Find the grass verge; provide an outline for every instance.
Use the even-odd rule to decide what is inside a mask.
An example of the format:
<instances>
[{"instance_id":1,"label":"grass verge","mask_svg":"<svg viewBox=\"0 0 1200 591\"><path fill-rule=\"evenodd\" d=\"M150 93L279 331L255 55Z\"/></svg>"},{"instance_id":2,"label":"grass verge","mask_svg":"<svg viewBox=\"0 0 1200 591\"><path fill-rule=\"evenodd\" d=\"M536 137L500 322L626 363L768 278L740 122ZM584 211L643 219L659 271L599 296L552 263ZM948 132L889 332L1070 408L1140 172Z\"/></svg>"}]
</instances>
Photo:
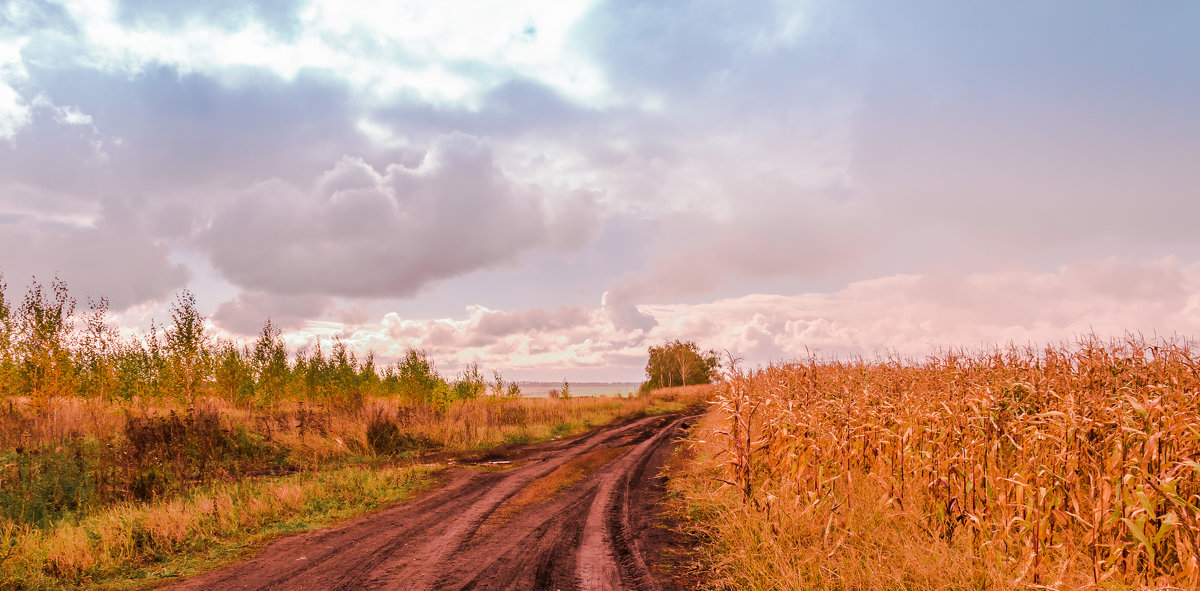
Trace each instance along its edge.
<instances>
[{"instance_id":1,"label":"grass verge","mask_svg":"<svg viewBox=\"0 0 1200 591\"><path fill-rule=\"evenodd\" d=\"M459 454L507 444L528 443L571 436L619 420L680 410L692 401L688 393L668 392L642 398L578 398L567 400L476 400L437 410L374 399L356 413L279 409L271 417L212 401L203 419L176 420L180 413L141 410L132 420L124 409L88 401L86 417L55 438L42 428L38 447L0 449L0 506L0 589L150 588L237 561L277 536L319 528L405 499L431 482L438 467L407 465L420 454L432 451ZM24 429L50 421L46 416L28 413L10 402L6 416ZM144 499L125 490L126 481L152 482L146 475L167 471ZM50 409L74 410L85 406L70 399L52 402ZM147 438L141 425L164 424Z\"/></svg>"},{"instance_id":2,"label":"grass verge","mask_svg":"<svg viewBox=\"0 0 1200 591\"><path fill-rule=\"evenodd\" d=\"M233 561L280 535L310 530L366 513L407 498L433 481L434 468L414 466L372 468L368 465L251 480L239 483L210 483L180 498L149 503L127 503L113 506L73 522L67 519L47 528L17 532L10 528L3 540L7 555L0 567L0 588L12 589L121 588L149 588Z\"/></svg>"}]
</instances>

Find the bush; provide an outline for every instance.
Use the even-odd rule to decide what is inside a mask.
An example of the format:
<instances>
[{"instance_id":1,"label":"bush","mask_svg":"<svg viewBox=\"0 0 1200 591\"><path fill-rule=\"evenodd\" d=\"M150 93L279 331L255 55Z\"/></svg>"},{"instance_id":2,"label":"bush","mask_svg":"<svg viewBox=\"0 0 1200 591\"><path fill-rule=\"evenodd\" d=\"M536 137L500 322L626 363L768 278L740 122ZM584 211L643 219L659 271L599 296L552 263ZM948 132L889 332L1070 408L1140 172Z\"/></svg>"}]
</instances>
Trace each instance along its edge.
<instances>
[{"instance_id":1,"label":"bush","mask_svg":"<svg viewBox=\"0 0 1200 591\"><path fill-rule=\"evenodd\" d=\"M17 449L15 454L0 458L6 466L0 477L0 515L14 523L44 526L69 514L79 512L93 501L96 491L96 483L92 477L91 462L85 442L80 438L74 437L64 445L55 448Z\"/></svg>"},{"instance_id":2,"label":"bush","mask_svg":"<svg viewBox=\"0 0 1200 591\"><path fill-rule=\"evenodd\" d=\"M437 447L436 443L425 436L402 431L394 420L385 416L381 413L377 413L370 421L367 428L367 439L368 445L373 452L379 455L397 455L408 452L427 450Z\"/></svg>"}]
</instances>

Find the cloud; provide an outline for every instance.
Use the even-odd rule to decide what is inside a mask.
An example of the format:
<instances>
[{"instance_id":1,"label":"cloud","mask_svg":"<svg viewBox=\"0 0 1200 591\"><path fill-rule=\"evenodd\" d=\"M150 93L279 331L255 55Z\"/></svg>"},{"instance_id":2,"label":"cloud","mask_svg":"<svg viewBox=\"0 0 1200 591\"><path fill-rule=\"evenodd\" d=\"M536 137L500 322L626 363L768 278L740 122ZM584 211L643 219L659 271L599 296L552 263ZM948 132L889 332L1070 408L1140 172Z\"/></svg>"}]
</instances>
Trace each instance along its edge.
<instances>
[{"instance_id":1,"label":"cloud","mask_svg":"<svg viewBox=\"0 0 1200 591\"><path fill-rule=\"evenodd\" d=\"M102 206L94 201L74 195L47 190L34 186L17 183L0 184L0 219L7 218L14 221L24 219L42 222L53 222L76 226L91 226L100 217Z\"/></svg>"},{"instance_id":2,"label":"cloud","mask_svg":"<svg viewBox=\"0 0 1200 591\"><path fill-rule=\"evenodd\" d=\"M1141 331L1148 335L1200 335L1200 265L1168 257L1159 260L1099 259L1075 262L1052 271L1018 270L966 274L950 272L889 276L855 282L835 292L794 295L753 295L695 305L647 306L646 310L658 319L660 333L677 333L729 348L756 362L800 356L810 349L830 354L869 355L887 349L911 356L923 355L938 347L1052 343L1091 333L1117 338L1127 331Z\"/></svg>"},{"instance_id":3,"label":"cloud","mask_svg":"<svg viewBox=\"0 0 1200 591\"><path fill-rule=\"evenodd\" d=\"M387 101L403 95L417 95L433 103L468 103L514 73L541 81L581 98L595 97L603 91L601 78L570 50L570 31L591 2L533 2L497 4L488 1L450 6L316 0L302 3L291 0L262 0L254 2L147 2L143 0L64 2L61 28L73 28L70 38L75 50L68 60L82 66L128 75L161 66L215 78L232 85L239 84L239 69L265 69L289 81L305 71L321 71L346 81L364 101Z\"/></svg>"},{"instance_id":4,"label":"cloud","mask_svg":"<svg viewBox=\"0 0 1200 591\"><path fill-rule=\"evenodd\" d=\"M245 336L259 334L265 321L269 318L274 326L285 331L293 331L304 327L310 319L318 317L330 308L333 299L319 296L279 296L258 292L241 292L232 299L220 304L211 319L222 329L234 334Z\"/></svg>"},{"instance_id":5,"label":"cloud","mask_svg":"<svg viewBox=\"0 0 1200 591\"><path fill-rule=\"evenodd\" d=\"M887 346L918 352L932 342L1038 338L1093 326L1192 329L1200 208L1189 158L1200 149L1200 54L1191 50L1197 8L1137 9L1077 3L967 7L941 2L879 8L856 3L696 2L671 7L629 0L433 6L278 0L198 3L137 0L51 3L0 0L0 263L12 282L58 270L126 305L157 299L192 278L225 300L213 317L229 332L254 332L268 313L299 335L337 330L383 351L417 342L461 362L478 357L520 364L638 370L647 343L679 336L746 351L756 359L798 354L805 344L848 354ZM393 308L426 319L388 317L386 329L364 323ZM216 270L188 259L198 249Z\"/></svg>"},{"instance_id":6,"label":"cloud","mask_svg":"<svg viewBox=\"0 0 1200 591\"><path fill-rule=\"evenodd\" d=\"M355 128L355 104L349 90L336 79L316 73L304 73L287 82L262 69L239 70L241 83L233 88L208 75L183 73L169 66L148 67L132 79L86 68L32 66L31 71L46 98L90 116L94 126L102 132L110 158L102 169L88 165L70 175L61 174L62 159L85 162L91 153L91 137L81 138L78 129L54 123L50 117L34 122L11 159L0 163L0 173L57 188L72 180L93 189L97 184L124 193L154 193L159 199L200 186L237 186L272 177L295 181L311 178L312 173L348 151L374 156L389 152L373 149Z\"/></svg>"},{"instance_id":7,"label":"cloud","mask_svg":"<svg viewBox=\"0 0 1200 591\"><path fill-rule=\"evenodd\" d=\"M218 213L200 239L217 267L228 279L245 288L275 293L377 297L410 296L433 281L513 262L521 252L565 242L556 226L565 225L577 236L594 235L587 195L552 195L508 177L496 164L491 146L484 140L462 134L451 134L436 140L419 166L389 165L382 174L360 159L347 157L318 177L310 191L278 181L266 181L246 190L232 206ZM544 204L556 199L567 200L551 207Z\"/></svg>"},{"instance_id":8,"label":"cloud","mask_svg":"<svg viewBox=\"0 0 1200 591\"><path fill-rule=\"evenodd\" d=\"M1080 261L1049 271L1018 269L980 273L938 272L884 276L854 282L837 290L792 294L752 294L703 302L637 306L636 311L653 322L649 328L621 327L604 308L566 307L501 311L472 305L461 318L409 319L389 313L380 322L342 328L341 337L361 351L373 350L384 360L399 356L409 347L424 349L452 369L474 360L491 367L511 368L530 378L553 378L565 368L601 379L635 379L640 375L648 346L678 338L697 341L702 347L727 350L753 364L807 356L811 353L844 357L894 353L917 358L944 348L1050 344L1094 333L1104 337L1120 337L1129 331L1162 336L1200 334L1200 265L1169 257L1161 259L1104 258Z\"/></svg>"},{"instance_id":9,"label":"cloud","mask_svg":"<svg viewBox=\"0 0 1200 591\"><path fill-rule=\"evenodd\" d=\"M116 21L125 26L135 29L141 28L178 30L199 24L212 25L231 32L256 24L262 24L269 31L285 38L295 34L300 25L300 12L305 3L294 0L221 0L199 3L182 0L118 0L115 4Z\"/></svg>"},{"instance_id":10,"label":"cloud","mask_svg":"<svg viewBox=\"0 0 1200 591\"><path fill-rule=\"evenodd\" d=\"M27 80L28 75L23 66L21 51L26 41L22 39L15 42L0 38L0 140L12 141L18 131L32 121L32 108L14 86ZM0 21L0 32L4 31L2 19Z\"/></svg>"},{"instance_id":11,"label":"cloud","mask_svg":"<svg viewBox=\"0 0 1200 591\"><path fill-rule=\"evenodd\" d=\"M108 204L94 224L81 226L23 216L7 220L0 215L0 269L12 290L19 289L35 276L45 284L56 274L66 282L75 296L82 300L87 296L109 298L112 309L117 312L139 303L162 299L185 285L189 277L188 268L171 261L168 247L156 241L146 227L120 204Z\"/></svg>"}]
</instances>

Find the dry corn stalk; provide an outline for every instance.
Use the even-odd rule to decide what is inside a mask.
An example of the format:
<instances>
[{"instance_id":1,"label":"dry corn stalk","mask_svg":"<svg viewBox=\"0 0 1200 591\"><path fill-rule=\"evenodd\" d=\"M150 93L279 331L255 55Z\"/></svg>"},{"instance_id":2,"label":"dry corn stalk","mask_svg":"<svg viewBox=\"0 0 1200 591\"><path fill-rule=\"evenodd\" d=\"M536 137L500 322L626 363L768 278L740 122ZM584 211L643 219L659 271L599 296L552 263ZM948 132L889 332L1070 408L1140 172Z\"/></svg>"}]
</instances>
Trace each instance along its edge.
<instances>
[{"instance_id":1,"label":"dry corn stalk","mask_svg":"<svg viewBox=\"0 0 1200 591\"><path fill-rule=\"evenodd\" d=\"M1200 584L1200 378L1193 343L1179 340L1148 341L1133 336L1106 344L1091 336L1072 345L1036 349L1014 347L977 352L949 351L915 363L892 358L847 361L809 359L748 371L731 366L716 404L726 417L727 482L740 490L747 504L769 502L785 494L791 507L838 495L861 478L881 488L881 501L921 514L931 535L968 541L978 556L1010 565L1023 582L1035 585L1166 584L1195 588Z\"/></svg>"}]
</instances>

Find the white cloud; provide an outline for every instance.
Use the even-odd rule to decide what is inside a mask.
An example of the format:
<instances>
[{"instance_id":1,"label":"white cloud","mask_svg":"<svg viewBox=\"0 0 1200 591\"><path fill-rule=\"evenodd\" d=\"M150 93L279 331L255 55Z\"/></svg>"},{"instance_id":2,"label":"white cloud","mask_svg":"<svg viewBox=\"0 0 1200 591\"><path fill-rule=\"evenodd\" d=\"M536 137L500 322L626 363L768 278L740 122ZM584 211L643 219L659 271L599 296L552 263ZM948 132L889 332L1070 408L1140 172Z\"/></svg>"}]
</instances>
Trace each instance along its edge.
<instances>
[{"instance_id":1,"label":"white cloud","mask_svg":"<svg viewBox=\"0 0 1200 591\"><path fill-rule=\"evenodd\" d=\"M21 57L21 50L29 39L22 38L7 40L0 38L0 140L12 141L17 132L32 121L32 111L31 107L13 85L27 80L28 76Z\"/></svg>"},{"instance_id":2,"label":"white cloud","mask_svg":"<svg viewBox=\"0 0 1200 591\"><path fill-rule=\"evenodd\" d=\"M241 67L264 68L290 80L302 69L318 69L343 79L365 94L380 100L413 93L428 102L468 104L515 73L542 82L581 100L602 100L606 89L598 72L568 47L570 29L587 10L589 2L462 3L416 2L391 3L314 1L300 11L297 31L283 36L263 22L250 19L235 28L199 17L184 19L185 26L176 29L135 26L122 22L114 1L79 0L66 2L65 7L80 30L86 54L80 58L96 67L135 74L155 64L169 64L184 73L200 72L235 84Z\"/></svg>"},{"instance_id":3,"label":"white cloud","mask_svg":"<svg viewBox=\"0 0 1200 591\"><path fill-rule=\"evenodd\" d=\"M67 125L92 125L93 121L91 116L82 112L77 108L72 106L60 106L54 108L55 118L57 122Z\"/></svg>"},{"instance_id":4,"label":"white cloud","mask_svg":"<svg viewBox=\"0 0 1200 591\"><path fill-rule=\"evenodd\" d=\"M291 342L306 342L319 335L337 334L361 351L374 350L383 360L398 357L409 347L425 349L450 369L472 361L518 371L519 377L552 378L566 371L610 379L635 379L640 375L648 346L677 338L696 340L704 348L726 349L753 364L805 356L810 352L844 357L889 352L917 358L940 348L1054 343L1094 332L1102 336L1121 337L1127 330L1166 336L1200 334L1200 263L1186 263L1174 258L1139 260L1113 258L1081 261L1051 271L1017 270L962 274L947 272L889 276L856 282L835 291L786 295L754 294L702 303L638 306L638 310L655 321L653 328L623 327L601 308L569 307L502 311L473 305L459 318L412 319L389 313L378 323L342 325L292 333Z\"/></svg>"}]
</instances>

